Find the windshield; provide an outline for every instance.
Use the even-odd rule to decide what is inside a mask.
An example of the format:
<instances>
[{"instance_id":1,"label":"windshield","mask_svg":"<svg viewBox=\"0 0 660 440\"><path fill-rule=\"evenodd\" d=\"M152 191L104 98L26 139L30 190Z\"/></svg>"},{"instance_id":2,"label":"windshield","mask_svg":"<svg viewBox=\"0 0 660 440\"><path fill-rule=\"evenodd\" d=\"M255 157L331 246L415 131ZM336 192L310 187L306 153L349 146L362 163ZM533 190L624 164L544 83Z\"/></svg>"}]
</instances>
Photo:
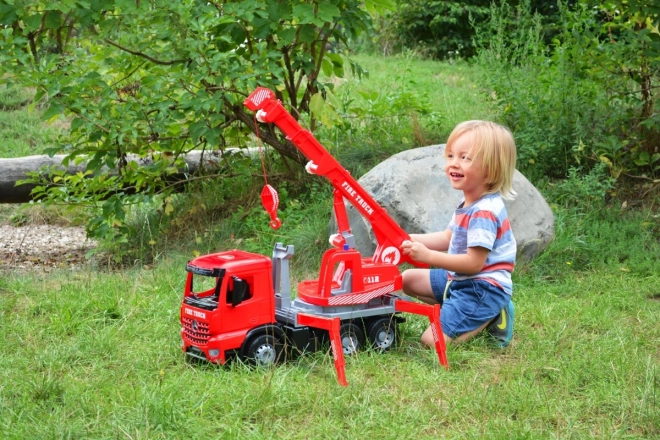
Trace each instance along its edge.
<instances>
[{"instance_id":1,"label":"windshield","mask_svg":"<svg viewBox=\"0 0 660 440\"><path fill-rule=\"evenodd\" d=\"M218 277L206 276L192 273L192 279L190 289L191 293L196 296L206 296L213 295L217 296L220 287L222 283L222 277Z\"/></svg>"}]
</instances>

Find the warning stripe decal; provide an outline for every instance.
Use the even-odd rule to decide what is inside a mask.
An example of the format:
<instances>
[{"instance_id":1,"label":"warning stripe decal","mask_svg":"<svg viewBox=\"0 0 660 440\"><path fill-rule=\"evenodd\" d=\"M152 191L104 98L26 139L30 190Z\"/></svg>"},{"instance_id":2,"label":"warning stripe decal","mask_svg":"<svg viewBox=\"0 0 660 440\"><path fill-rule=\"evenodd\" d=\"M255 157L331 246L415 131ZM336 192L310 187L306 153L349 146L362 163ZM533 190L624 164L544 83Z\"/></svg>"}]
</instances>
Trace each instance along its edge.
<instances>
[{"instance_id":1,"label":"warning stripe decal","mask_svg":"<svg viewBox=\"0 0 660 440\"><path fill-rule=\"evenodd\" d=\"M251 99L255 106L259 106L263 100L270 97L271 93L271 91L267 89L263 89L263 90L258 91Z\"/></svg>"},{"instance_id":2,"label":"warning stripe decal","mask_svg":"<svg viewBox=\"0 0 660 440\"><path fill-rule=\"evenodd\" d=\"M356 304L363 304L368 302L372 299L394 291L394 284L390 284L388 285L372 291L360 294L350 295L352 294L346 294L333 297L328 299L328 305L335 306L341 305Z\"/></svg>"}]
</instances>

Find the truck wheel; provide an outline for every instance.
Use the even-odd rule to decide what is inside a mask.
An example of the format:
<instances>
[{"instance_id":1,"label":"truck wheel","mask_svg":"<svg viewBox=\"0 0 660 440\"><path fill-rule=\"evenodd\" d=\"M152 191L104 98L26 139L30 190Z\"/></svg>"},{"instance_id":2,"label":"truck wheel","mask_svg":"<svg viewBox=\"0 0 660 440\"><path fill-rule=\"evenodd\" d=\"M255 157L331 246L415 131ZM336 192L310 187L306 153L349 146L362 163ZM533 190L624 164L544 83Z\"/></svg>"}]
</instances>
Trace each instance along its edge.
<instances>
[{"instance_id":1,"label":"truck wheel","mask_svg":"<svg viewBox=\"0 0 660 440\"><path fill-rule=\"evenodd\" d=\"M398 331L397 322L388 316L387 318L381 318L374 321L369 325L368 332L368 337L370 342L374 348L380 351L386 351L396 344L398 339Z\"/></svg>"},{"instance_id":2,"label":"truck wheel","mask_svg":"<svg viewBox=\"0 0 660 440\"><path fill-rule=\"evenodd\" d=\"M266 367L274 365L279 361L282 349L281 343L272 335L266 334L257 337L251 341L247 349L245 357L249 361L261 367Z\"/></svg>"},{"instance_id":3,"label":"truck wheel","mask_svg":"<svg viewBox=\"0 0 660 440\"><path fill-rule=\"evenodd\" d=\"M347 322L340 325L340 336L343 353L349 356L355 354L364 345L365 339L363 332L358 325L350 322Z\"/></svg>"}]
</instances>

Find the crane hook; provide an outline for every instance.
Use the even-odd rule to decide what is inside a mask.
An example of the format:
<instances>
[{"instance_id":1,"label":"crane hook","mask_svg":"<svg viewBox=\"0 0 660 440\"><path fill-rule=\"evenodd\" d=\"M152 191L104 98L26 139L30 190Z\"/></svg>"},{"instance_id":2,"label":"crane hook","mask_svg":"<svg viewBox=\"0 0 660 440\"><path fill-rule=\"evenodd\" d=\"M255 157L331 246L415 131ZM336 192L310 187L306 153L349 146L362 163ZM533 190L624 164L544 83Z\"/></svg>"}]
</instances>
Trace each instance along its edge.
<instances>
[{"instance_id":1,"label":"crane hook","mask_svg":"<svg viewBox=\"0 0 660 440\"><path fill-rule=\"evenodd\" d=\"M266 184L263 189L261 193L261 198L262 204L267 213L269 214L271 219L270 223L270 227L274 229L278 229L281 225L281 220L277 216L277 211L279 204L279 197L277 192L270 184Z\"/></svg>"}]
</instances>

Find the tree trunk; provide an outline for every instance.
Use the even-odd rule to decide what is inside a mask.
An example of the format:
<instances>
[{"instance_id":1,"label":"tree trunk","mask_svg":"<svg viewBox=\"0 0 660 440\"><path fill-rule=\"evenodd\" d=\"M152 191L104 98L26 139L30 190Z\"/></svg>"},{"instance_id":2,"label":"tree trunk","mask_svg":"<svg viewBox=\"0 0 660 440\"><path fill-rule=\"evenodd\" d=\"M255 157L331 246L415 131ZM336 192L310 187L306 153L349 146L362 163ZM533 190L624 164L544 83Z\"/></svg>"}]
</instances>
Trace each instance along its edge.
<instances>
[{"instance_id":1,"label":"tree trunk","mask_svg":"<svg viewBox=\"0 0 660 440\"><path fill-rule=\"evenodd\" d=\"M17 186L17 182L28 178L28 173L40 171L42 167L56 166L63 170L62 161L66 155L56 155L52 157L45 155L39 155L7 159L0 158L0 203L4 204L13 203L25 203L33 200L30 194L35 184L23 184ZM220 157L219 152L205 152L202 157L202 151L193 151L183 156L186 166L181 170L182 174L174 177L184 180L188 174L193 174L202 167L216 168ZM86 162L79 165L70 165L66 168L68 175L86 171ZM142 165L148 165L152 160L129 155L126 161L135 161Z\"/></svg>"}]
</instances>

